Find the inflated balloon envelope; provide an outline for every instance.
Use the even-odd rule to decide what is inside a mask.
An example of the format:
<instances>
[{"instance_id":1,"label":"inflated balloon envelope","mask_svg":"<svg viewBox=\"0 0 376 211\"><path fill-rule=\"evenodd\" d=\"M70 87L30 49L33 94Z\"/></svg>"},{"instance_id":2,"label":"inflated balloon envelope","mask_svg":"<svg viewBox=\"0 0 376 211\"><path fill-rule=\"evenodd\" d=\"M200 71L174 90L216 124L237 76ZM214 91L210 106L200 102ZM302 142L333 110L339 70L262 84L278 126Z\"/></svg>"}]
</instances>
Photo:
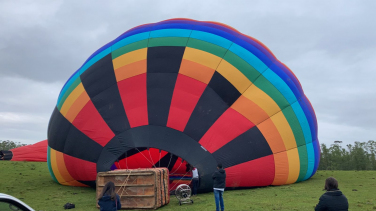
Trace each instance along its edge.
<instances>
[{"instance_id":1,"label":"inflated balloon envelope","mask_svg":"<svg viewBox=\"0 0 376 211\"><path fill-rule=\"evenodd\" d=\"M221 23L196 21L187 19L174 19L155 23L142 25L129 30L97 51L74 73L61 90L56 107L50 120L48 131L48 165L53 179L61 184L76 186L95 186L96 173L116 168L146 168L156 166L168 167L172 173L182 168L182 159L198 168L200 176L200 192L212 190L212 174L216 169L217 163L222 163L227 173L226 186L230 188L289 184L309 179L316 171L318 166L320 149L317 137L317 123L314 111L294 74L284 65L260 42Z\"/></svg>"}]
</instances>

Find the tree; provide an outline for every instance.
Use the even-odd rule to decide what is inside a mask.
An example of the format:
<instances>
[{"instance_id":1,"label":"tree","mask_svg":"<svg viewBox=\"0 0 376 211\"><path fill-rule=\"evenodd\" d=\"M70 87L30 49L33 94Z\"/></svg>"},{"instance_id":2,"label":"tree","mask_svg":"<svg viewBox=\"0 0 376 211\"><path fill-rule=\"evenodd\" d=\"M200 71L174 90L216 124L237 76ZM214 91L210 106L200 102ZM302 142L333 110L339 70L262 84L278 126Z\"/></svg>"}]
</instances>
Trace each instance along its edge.
<instances>
[{"instance_id":1,"label":"tree","mask_svg":"<svg viewBox=\"0 0 376 211\"><path fill-rule=\"evenodd\" d=\"M15 142L8 140L4 141L0 140L0 150L8 150L23 146L25 146L28 144L23 144L19 142Z\"/></svg>"},{"instance_id":2,"label":"tree","mask_svg":"<svg viewBox=\"0 0 376 211\"><path fill-rule=\"evenodd\" d=\"M319 170L376 170L376 141L371 140L367 142L355 142L354 145L350 144L346 145L347 148L342 148L338 141L333 144L328 148L325 144L321 144L321 153Z\"/></svg>"},{"instance_id":3,"label":"tree","mask_svg":"<svg viewBox=\"0 0 376 211\"><path fill-rule=\"evenodd\" d=\"M325 144L321 144L321 148L320 161L319 170L328 170L330 166L330 156L329 151Z\"/></svg>"}]
</instances>

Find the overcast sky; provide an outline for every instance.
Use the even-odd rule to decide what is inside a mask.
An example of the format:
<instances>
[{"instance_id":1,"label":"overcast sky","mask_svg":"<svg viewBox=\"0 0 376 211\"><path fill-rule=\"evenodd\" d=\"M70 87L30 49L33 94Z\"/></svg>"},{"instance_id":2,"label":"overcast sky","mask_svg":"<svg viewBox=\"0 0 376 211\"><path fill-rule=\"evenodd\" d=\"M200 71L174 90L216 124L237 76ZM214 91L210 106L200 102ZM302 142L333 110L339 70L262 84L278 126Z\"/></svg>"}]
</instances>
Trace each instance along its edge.
<instances>
[{"instance_id":1,"label":"overcast sky","mask_svg":"<svg viewBox=\"0 0 376 211\"><path fill-rule=\"evenodd\" d=\"M376 0L364 1L257 1L211 1L207 0L193 1L160 1L156 0L144 1L139 0L131 1L81 1L75 0L71 1L45 0L31 1L1 0L0 7L0 140L10 140L30 144L46 139L49 119L56 104L58 95L65 82L85 61L95 51L129 29L142 24L156 22L172 18L189 18L204 21L222 22L261 41L284 63L293 71L299 80L307 97L311 102L316 113L319 129L318 134L320 142L328 145L339 139L345 144L361 141L376 140L376 82Z\"/></svg>"}]
</instances>

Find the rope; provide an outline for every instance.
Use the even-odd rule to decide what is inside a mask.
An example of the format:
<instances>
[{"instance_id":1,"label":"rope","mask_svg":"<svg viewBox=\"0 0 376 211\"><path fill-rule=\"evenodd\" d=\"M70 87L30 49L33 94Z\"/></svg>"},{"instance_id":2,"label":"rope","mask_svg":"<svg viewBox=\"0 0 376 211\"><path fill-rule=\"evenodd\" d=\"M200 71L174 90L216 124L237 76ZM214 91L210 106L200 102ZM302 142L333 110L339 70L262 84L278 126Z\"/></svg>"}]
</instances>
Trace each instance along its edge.
<instances>
[{"instance_id":1,"label":"rope","mask_svg":"<svg viewBox=\"0 0 376 211\"><path fill-rule=\"evenodd\" d=\"M175 173L178 169L179 170L180 167L183 162L182 161L178 167L174 172L170 173L171 174Z\"/></svg>"},{"instance_id":2,"label":"rope","mask_svg":"<svg viewBox=\"0 0 376 211\"><path fill-rule=\"evenodd\" d=\"M170 158L167 168L166 166L167 170L171 162L172 158L172 153L170 153Z\"/></svg>"},{"instance_id":3,"label":"rope","mask_svg":"<svg viewBox=\"0 0 376 211\"><path fill-rule=\"evenodd\" d=\"M123 187L123 190L120 196L120 197L123 196L123 193L125 189L125 185L126 186L129 179L130 173L131 175L132 170L129 170L129 173L127 177L124 181L123 184L122 184L117 192L118 193ZM126 192L128 195L127 191Z\"/></svg>"},{"instance_id":4,"label":"rope","mask_svg":"<svg viewBox=\"0 0 376 211\"><path fill-rule=\"evenodd\" d=\"M156 168L157 168L154 164L154 162L150 153L150 149L148 148L149 155L153 166Z\"/></svg>"},{"instance_id":5,"label":"rope","mask_svg":"<svg viewBox=\"0 0 376 211\"><path fill-rule=\"evenodd\" d=\"M128 169L127 160L126 161L126 167L129 172L128 175L117 191L116 193L120 195L120 197L124 196L124 193L126 194L125 196L129 194L126 189L126 185L128 184L129 178L131 174L132 170ZM156 168L157 168L143 153L142 154L138 148L136 148L139 153L151 164ZM161 150L159 153L159 159L158 163L160 168L160 166ZM132 197L131 198L136 204L138 207L138 204L136 200ZM168 165L169 167L172 158L172 154L171 153L170 160L170 161ZM163 204L163 202L162 195L160 199L162 201L159 203ZM150 155L150 150L149 151L148 149L150 158L152 161L151 153ZM118 160L119 167L122 169L119 161ZM178 168L179 169L181 165L184 162L181 162ZM183 175L183 177L188 173L187 171L187 173ZM173 189L176 185L176 183L174 187L173 185ZM171 189L167 192L169 193ZM122 192L119 194L120 190ZM179 182L182 178L180 178ZM125 159L127 159L127 156L126 157ZM134 182L133 180L132 184ZM127 153L125 154L127 155ZM162 177L162 174L161 175Z\"/></svg>"},{"instance_id":6,"label":"rope","mask_svg":"<svg viewBox=\"0 0 376 211\"><path fill-rule=\"evenodd\" d=\"M178 181L176 184L175 182L175 184L169 191L169 192L174 189L177 184L182 180L183 177L184 179L184 176L189 172L186 172ZM191 184L192 180L191 178L190 182Z\"/></svg>"},{"instance_id":7,"label":"rope","mask_svg":"<svg viewBox=\"0 0 376 211\"><path fill-rule=\"evenodd\" d=\"M152 167L153 165L156 169L156 166L148 159L147 158L145 155L142 154L144 153L142 153L137 149L139 148L136 148L140 154L143 155L143 156L151 165L152 163ZM149 153L150 153L150 152L149 151Z\"/></svg>"},{"instance_id":8,"label":"rope","mask_svg":"<svg viewBox=\"0 0 376 211\"><path fill-rule=\"evenodd\" d=\"M122 169L120 163L120 161L118 159L117 162L119 166L120 169Z\"/></svg>"},{"instance_id":9,"label":"rope","mask_svg":"<svg viewBox=\"0 0 376 211\"><path fill-rule=\"evenodd\" d=\"M172 186L172 187L169 191L169 192L174 189L176 185L180 182L189 171L187 172L179 179L177 183L176 182L174 186ZM183 162L183 160L178 167L174 172L170 173L170 175L174 174L177 170L179 170L180 167ZM193 178L192 177L189 183L191 183Z\"/></svg>"},{"instance_id":10,"label":"rope","mask_svg":"<svg viewBox=\"0 0 376 211\"><path fill-rule=\"evenodd\" d=\"M133 170L128 169L127 160L126 161L126 167L129 172L128 176L127 177L122 184L118 190L117 193L119 193L121 189L120 197L122 197L125 191L125 194L129 195L127 191L126 190L126 186L128 183L129 178L132 171ZM148 150L151 161L137 148L136 149L153 167L157 168L153 162L150 152L149 148ZM168 193L169 192L175 188L176 186L189 172L187 172L169 189ZM174 172L170 173L170 175L173 174L178 171L184 161L182 160L179 165L178 168L176 168ZM168 164L167 167L168 168L171 163L172 158L172 154L170 152L170 159ZM159 160L158 162L160 168L160 164L161 152L160 150L159 156ZM138 206L138 205L137 201L133 198L132 199ZM120 162L118 160L119 167L121 168ZM191 178L189 183L193 182L192 181L192 178ZM162 203L162 197L161 199L161 205ZM127 158L126 156L125 160Z\"/></svg>"},{"instance_id":11,"label":"rope","mask_svg":"<svg viewBox=\"0 0 376 211\"><path fill-rule=\"evenodd\" d=\"M119 197L120 198L123 196L124 190L126 194L129 195L127 191L125 191L126 186L128 182L129 178L131 174L132 170L129 170L129 173L127 177L123 183L118 190L117 193L123 188L123 189ZM133 198L131 198L136 204L137 207L138 205L137 201Z\"/></svg>"}]
</instances>

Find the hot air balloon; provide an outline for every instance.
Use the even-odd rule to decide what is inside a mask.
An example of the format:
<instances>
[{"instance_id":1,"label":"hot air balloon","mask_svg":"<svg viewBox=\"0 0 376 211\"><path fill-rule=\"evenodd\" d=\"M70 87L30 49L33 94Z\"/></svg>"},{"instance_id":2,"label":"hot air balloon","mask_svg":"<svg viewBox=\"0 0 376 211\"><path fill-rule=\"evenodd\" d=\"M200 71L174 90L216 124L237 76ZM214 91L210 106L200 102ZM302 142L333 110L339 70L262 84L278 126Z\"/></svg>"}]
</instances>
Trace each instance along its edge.
<instances>
[{"instance_id":1,"label":"hot air balloon","mask_svg":"<svg viewBox=\"0 0 376 211\"><path fill-rule=\"evenodd\" d=\"M42 162L46 162L47 160L47 147L48 145L47 140L44 140L31 145L28 145L8 150L1 150L0 153L0 160L21 161L29 161Z\"/></svg>"},{"instance_id":2,"label":"hot air balloon","mask_svg":"<svg viewBox=\"0 0 376 211\"><path fill-rule=\"evenodd\" d=\"M212 190L212 174L216 169L217 163L221 163L227 172L226 187L231 188L290 184L308 179L316 172L319 161L319 143L317 137L317 123L314 111L295 75L282 63L261 42L221 23L196 21L188 19L172 19L156 23L141 25L129 30L97 51L71 76L62 89L49 123L48 132L48 165L53 179L61 184L76 186L94 186L97 172L120 168L157 167L161 166L168 167L171 172L178 171L183 172L187 163L199 168L200 184L199 190L203 192Z\"/></svg>"}]
</instances>

